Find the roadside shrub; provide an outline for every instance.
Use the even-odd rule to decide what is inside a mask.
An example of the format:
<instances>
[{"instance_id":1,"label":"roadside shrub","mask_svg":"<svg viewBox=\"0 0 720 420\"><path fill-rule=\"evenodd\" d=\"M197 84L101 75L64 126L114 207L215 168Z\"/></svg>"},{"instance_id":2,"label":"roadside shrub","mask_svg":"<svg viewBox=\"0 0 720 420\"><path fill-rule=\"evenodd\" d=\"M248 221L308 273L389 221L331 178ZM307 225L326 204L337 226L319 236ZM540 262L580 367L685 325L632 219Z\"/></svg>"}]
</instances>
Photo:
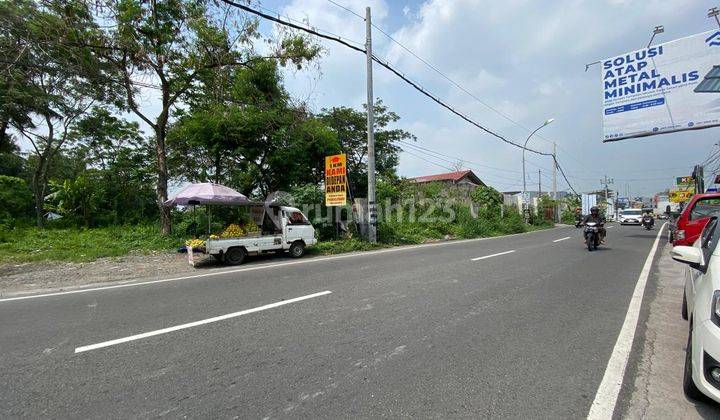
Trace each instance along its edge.
<instances>
[{"instance_id":1,"label":"roadside shrub","mask_svg":"<svg viewBox=\"0 0 720 420\"><path fill-rule=\"evenodd\" d=\"M0 223L9 227L14 225L16 219L25 218L29 218L33 213L33 194L31 189L23 179L15 177L0 175Z\"/></svg>"}]
</instances>

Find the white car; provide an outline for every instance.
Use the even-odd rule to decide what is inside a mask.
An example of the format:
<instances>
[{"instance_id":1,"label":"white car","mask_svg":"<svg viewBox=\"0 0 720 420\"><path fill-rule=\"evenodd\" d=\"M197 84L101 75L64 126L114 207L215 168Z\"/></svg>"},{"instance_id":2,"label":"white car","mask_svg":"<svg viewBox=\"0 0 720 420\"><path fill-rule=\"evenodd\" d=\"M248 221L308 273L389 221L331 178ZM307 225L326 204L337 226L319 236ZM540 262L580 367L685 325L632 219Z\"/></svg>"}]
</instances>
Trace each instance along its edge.
<instances>
[{"instance_id":1,"label":"white car","mask_svg":"<svg viewBox=\"0 0 720 420\"><path fill-rule=\"evenodd\" d=\"M716 247L720 239L720 230L717 218L713 218L706 226L701 236L693 246L675 246L671 252L672 259L688 264L685 279L685 288L682 307L682 316L689 321L689 331L686 352L683 385L686 396L692 399L700 399L705 395L720 404L720 250Z\"/></svg>"},{"instance_id":2,"label":"white car","mask_svg":"<svg viewBox=\"0 0 720 420\"><path fill-rule=\"evenodd\" d=\"M641 223L643 214L641 209L626 209L621 211L619 215L619 221L621 225L632 224L640 225Z\"/></svg>"}]
</instances>

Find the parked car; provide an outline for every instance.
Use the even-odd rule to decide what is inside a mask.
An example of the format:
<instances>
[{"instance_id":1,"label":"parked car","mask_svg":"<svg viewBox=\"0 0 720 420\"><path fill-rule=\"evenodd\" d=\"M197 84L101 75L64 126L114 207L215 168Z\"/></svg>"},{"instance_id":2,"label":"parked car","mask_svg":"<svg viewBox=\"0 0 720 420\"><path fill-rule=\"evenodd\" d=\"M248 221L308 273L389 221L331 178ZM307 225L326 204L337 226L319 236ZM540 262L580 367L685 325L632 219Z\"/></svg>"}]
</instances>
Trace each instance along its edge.
<instances>
[{"instance_id":1,"label":"parked car","mask_svg":"<svg viewBox=\"0 0 720 420\"><path fill-rule=\"evenodd\" d=\"M641 209L623 209L619 216L619 221L621 225L629 225L627 224L641 225L642 215L643 214Z\"/></svg>"},{"instance_id":2,"label":"parked car","mask_svg":"<svg viewBox=\"0 0 720 420\"><path fill-rule=\"evenodd\" d=\"M704 395L720 403L720 257L720 249L716 249L720 238L717 218L713 217L706 226L699 240L692 246L675 246L671 252L672 259L688 264L685 277L685 287L681 313L683 318L689 321L689 328L683 378L683 388L686 396L692 399L701 399Z\"/></svg>"},{"instance_id":3,"label":"parked car","mask_svg":"<svg viewBox=\"0 0 720 420\"><path fill-rule=\"evenodd\" d=\"M697 240L710 217L715 216L720 216L720 193L712 193L708 194L696 194L686 205L680 215L676 220L672 234L673 246L690 246Z\"/></svg>"}]
</instances>

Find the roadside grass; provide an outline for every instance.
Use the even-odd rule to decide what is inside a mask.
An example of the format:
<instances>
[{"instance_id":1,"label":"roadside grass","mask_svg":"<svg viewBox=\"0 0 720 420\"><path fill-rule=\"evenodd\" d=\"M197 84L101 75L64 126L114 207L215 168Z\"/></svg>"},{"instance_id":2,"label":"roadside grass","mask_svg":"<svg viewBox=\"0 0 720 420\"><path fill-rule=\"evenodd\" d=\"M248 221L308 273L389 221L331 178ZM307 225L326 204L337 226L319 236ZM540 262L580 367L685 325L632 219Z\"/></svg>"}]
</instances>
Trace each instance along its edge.
<instances>
[{"instance_id":1,"label":"roadside grass","mask_svg":"<svg viewBox=\"0 0 720 420\"><path fill-rule=\"evenodd\" d=\"M53 228L41 229L29 227L0 231L0 264L5 264L48 261L90 262L102 257L116 257L126 255L132 252L147 253L155 251L164 252L171 252L183 245L186 238L179 234L161 236L157 227L153 225L134 225L99 228ZM309 254L330 255L350 252L365 251L404 245L418 244L449 239L463 239L498 236L508 234L525 232L550 228L553 225L535 226L518 225L504 226L491 225L487 227L449 223L437 224L414 224L401 223L393 225L380 224L379 229L380 242L374 245L357 237L334 240L324 240L308 250Z\"/></svg>"},{"instance_id":2,"label":"roadside grass","mask_svg":"<svg viewBox=\"0 0 720 420\"><path fill-rule=\"evenodd\" d=\"M375 245L356 237L334 240L321 241L314 247L307 250L309 254L330 255L351 252L366 251L405 245L410 245L447 240L469 239L498 236L542 230L552 228L554 224L530 225L496 226L487 230L479 229L473 230L461 225L453 224L420 224L416 225L404 223L395 225L380 224L378 230L379 242Z\"/></svg>"},{"instance_id":3,"label":"roadside grass","mask_svg":"<svg viewBox=\"0 0 720 420\"><path fill-rule=\"evenodd\" d=\"M147 253L153 251L168 251L182 245L184 241L180 236L160 236L158 227L150 225L136 225L89 229L77 228L49 228L45 229L31 228L17 228L0 232L0 263L17 263L53 260L57 261L88 262L100 258L126 255L131 252Z\"/></svg>"}]
</instances>

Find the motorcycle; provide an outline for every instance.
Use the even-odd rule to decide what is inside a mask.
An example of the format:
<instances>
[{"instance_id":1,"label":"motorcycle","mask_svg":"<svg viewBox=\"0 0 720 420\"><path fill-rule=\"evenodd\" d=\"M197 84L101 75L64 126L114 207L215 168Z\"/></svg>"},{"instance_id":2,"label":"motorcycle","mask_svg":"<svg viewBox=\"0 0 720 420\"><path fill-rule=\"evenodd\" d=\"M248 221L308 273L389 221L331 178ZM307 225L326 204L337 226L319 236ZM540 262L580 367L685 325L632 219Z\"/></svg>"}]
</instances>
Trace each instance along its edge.
<instances>
[{"instance_id":1,"label":"motorcycle","mask_svg":"<svg viewBox=\"0 0 720 420\"><path fill-rule=\"evenodd\" d=\"M650 215L644 215L641 223L643 227L644 227L648 230L652 229L654 225L654 218Z\"/></svg>"},{"instance_id":2,"label":"motorcycle","mask_svg":"<svg viewBox=\"0 0 720 420\"><path fill-rule=\"evenodd\" d=\"M594 222L587 222L585 225L584 235L586 244L589 252L590 251L596 250L600 242L599 233L602 224Z\"/></svg>"},{"instance_id":3,"label":"motorcycle","mask_svg":"<svg viewBox=\"0 0 720 420\"><path fill-rule=\"evenodd\" d=\"M582 215L576 215L575 220L575 226L576 228L580 228L582 225L583 218Z\"/></svg>"}]
</instances>

